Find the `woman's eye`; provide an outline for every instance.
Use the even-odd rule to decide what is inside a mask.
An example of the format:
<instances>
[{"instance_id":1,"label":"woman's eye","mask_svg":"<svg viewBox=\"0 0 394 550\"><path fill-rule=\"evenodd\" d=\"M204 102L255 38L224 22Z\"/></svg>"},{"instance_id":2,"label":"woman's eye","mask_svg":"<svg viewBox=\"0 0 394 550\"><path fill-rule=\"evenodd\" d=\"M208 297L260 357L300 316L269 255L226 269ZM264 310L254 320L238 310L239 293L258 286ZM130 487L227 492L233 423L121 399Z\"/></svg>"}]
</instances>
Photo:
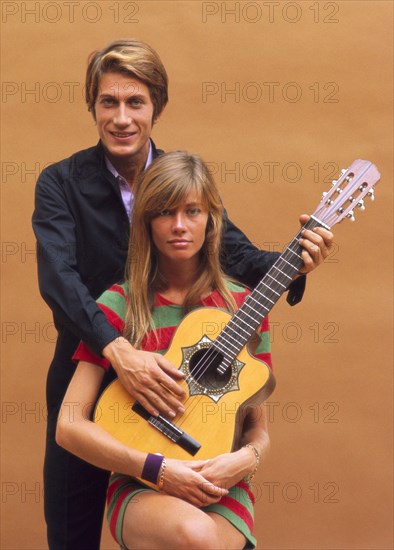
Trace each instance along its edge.
<instances>
[{"instance_id":1,"label":"woman's eye","mask_svg":"<svg viewBox=\"0 0 394 550\"><path fill-rule=\"evenodd\" d=\"M189 216L195 216L199 214L200 213L200 209L196 208L189 208L187 212Z\"/></svg>"},{"instance_id":2,"label":"woman's eye","mask_svg":"<svg viewBox=\"0 0 394 550\"><path fill-rule=\"evenodd\" d=\"M157 215L164 217L164 216L168 216L171 215L171 211L168 209L162 211Z\"/></svg>"}]
</instances>

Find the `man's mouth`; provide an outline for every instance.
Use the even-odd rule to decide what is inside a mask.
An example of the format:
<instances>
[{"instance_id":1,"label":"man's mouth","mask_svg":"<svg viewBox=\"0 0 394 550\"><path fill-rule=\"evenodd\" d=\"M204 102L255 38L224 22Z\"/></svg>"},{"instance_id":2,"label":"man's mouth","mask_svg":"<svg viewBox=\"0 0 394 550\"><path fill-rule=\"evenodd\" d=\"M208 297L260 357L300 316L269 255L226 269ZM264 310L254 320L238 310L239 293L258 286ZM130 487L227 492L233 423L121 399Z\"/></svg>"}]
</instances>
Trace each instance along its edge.
<instances>
[{"instance_id":1,"label":"man's mouth","mask_svg":"<svg viewBox=\"0 0 394 550\"><path fill-rule=\"evenodd\" d=\"M136 133L134 132L111 132L111 133L114 137L121 138L128 138L134 135Z\"/></svg>"}]
</instances>

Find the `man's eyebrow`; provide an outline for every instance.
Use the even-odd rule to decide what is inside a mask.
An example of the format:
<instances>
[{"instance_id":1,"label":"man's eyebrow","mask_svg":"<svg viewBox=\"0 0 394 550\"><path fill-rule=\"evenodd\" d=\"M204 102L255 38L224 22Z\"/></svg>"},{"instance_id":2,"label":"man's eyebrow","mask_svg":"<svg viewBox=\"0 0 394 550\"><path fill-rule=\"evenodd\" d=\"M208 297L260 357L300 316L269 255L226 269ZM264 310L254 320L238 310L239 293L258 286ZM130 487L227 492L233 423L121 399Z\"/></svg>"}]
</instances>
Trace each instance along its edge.
<instances>
[{"instance_id":1,"label":"man's eyebrow","mask_svg":"<svg viewBox=\"0 0 394 550\"><path fill-rule=\"evenodd\" d=\"M108 97L111 98L118 98L119 96L119 92L118 90L110 91L106 90L98 93L98 98ZM146 99L147 95L141 92L132 92L125 98L128 99L132 98L139 99Z\"/></svg>"}]
</instances>

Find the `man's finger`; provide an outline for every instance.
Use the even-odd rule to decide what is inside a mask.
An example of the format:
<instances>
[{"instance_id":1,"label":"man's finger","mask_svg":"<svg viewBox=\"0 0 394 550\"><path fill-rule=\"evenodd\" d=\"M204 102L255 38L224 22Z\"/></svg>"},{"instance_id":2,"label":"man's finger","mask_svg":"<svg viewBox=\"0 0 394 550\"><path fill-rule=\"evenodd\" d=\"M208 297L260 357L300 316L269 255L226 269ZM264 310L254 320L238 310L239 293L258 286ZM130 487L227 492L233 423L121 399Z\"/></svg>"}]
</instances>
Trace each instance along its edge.
<instances>
[{"instance_id":1,"label":"man's finger","mask_svg":"<svg viewBox=\"0 0 394 550\"><path fill-rule=\"evenodd\" d=\"M172 377L173 377L179 380L184 378L184 374L178 369L169 361L164 357L159 355L158 359L157 357L157 362L162 369L163 370Z\"/></svg>"}]
</instances>

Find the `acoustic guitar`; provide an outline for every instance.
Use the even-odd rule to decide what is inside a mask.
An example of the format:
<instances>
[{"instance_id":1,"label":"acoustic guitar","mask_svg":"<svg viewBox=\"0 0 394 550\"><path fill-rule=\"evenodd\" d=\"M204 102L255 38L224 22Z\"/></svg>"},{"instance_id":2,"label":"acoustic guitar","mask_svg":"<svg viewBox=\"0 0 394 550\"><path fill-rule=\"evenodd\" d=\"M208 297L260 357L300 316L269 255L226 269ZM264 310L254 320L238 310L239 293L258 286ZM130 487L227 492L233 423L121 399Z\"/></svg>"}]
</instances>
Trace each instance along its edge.
<instances>
[{"instance_id":1,"label":"acoustic guitar","mask_svg":"<svg viewBox=\"0 0 394 550\"><path fill-rule=\"evenodd\" d=\"M165 357L182 371L186 377L180 383L186 391L185 412L172 419L162 416L154 417L129 395L118 380L110 384L100 397L94 413L94 421L120 441L129 446L146 452L159 453L169 458L186 459L204 459L237 449L246 408L258 405L271 394L275 386L274 378L270 369L265 363L252 356L248 348L248 343L262 321L285 291L302 266L300 239L302 230L323 227L328 229L345 218L354 219L354 208L364 209L364 197L374 198L373 186L379 181L380 175L376 167L369 161L357 160L334 181L329 192L323 194L323 198L308 222L304 225L264 277L233 316L224 310L205 307L199 308L186 315L177 329Z\"/></svg>"}]
</instances>

